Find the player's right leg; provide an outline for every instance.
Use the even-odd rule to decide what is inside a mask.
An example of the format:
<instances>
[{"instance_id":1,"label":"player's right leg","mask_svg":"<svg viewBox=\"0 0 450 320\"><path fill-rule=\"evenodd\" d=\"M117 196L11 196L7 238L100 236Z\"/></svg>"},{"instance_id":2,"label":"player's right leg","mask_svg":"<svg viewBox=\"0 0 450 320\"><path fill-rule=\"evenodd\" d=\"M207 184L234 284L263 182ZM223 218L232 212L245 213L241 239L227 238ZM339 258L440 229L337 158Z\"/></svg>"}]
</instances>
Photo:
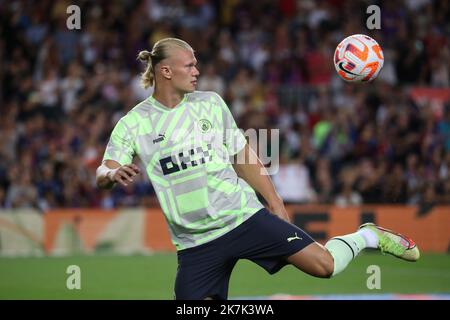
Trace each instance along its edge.
<instances>
[{"instance_id":1,"label":"player's right leg","mask_svg":"<svg viewBox=\"0 0 450 320\"><path fill-rule=\"evenodd\" d=\"M227 299L228 295L228 286L231 273L238 259L231 259L225 255L221 249L223 240L223 236L212 241L199 246L179 251L177 254L178 258L178 267L175 284L175 299L180 300L200 300L209 299L220 300Z\"/></svg>"}]
</instances>

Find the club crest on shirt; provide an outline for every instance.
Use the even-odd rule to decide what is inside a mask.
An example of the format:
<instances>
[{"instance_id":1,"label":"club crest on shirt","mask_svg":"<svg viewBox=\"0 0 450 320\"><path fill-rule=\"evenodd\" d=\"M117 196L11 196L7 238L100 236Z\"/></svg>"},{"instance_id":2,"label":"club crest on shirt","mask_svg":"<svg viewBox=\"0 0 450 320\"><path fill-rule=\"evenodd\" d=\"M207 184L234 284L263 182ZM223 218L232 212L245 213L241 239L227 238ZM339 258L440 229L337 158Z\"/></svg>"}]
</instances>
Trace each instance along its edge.
<instances>
[{"instance_id":1,"label":"club crest on shirt","mask_svg":"<svg viewBox=\"0 0 450 320\"><path fill-rule=\"evenodd\" d=\"M198 126L200 130L202 133L206 133L210 131L212 127L212 125L210 121L206 119L200 119L198 123Z\"/></svg>"}]
</instances>

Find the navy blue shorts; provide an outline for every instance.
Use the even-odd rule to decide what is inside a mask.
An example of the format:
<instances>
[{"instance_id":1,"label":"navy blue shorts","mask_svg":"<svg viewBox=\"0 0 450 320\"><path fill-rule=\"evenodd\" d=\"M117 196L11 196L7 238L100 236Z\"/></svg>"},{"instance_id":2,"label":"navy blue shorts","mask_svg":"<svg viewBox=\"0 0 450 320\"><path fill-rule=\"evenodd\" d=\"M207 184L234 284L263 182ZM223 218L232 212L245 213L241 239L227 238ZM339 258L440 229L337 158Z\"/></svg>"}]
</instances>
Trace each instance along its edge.
<instances>
[{"instance_id":1,"label":"navy blue shorts","mask_svg":"<svg viewBox=\"0 0 450 320\"><path fill-rule=\"evenodd\" d=\"M272 214L264 208L259 211L235 229L216 239L204 244L191 248L178 251L178 269L175 284L175 298L185 300L197 300L209 297L216 299L227 299L229 282L233 268L239 259L248 259L262 267L272 275L288 264L286 259L293 254L303 249L314 241L311 237L298 227L283 220Z\"/></svg>"}]
</instances>

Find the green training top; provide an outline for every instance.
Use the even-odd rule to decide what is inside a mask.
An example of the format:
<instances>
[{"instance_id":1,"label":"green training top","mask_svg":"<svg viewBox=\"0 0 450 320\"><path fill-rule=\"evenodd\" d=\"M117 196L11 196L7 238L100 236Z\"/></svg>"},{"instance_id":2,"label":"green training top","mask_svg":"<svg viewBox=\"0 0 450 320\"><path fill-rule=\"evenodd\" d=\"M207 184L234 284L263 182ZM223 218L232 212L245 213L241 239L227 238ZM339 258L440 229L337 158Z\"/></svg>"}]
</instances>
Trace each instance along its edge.
<instances>
[{"instance_id":1,"label":"green training top","mask_svg":"<svg viewBox=\"0 0 450 320\"><path fill-rule=\"evenodd\" d=\"M196 91L185 95L182 101L172 109L166 107L151 97L137 105L118 121L112 133L104 155L103 160L114 160L122 165L131 163L135 155L139 157L155 190L169 227L172 241L178 250L194 247L217 238L235 228L263 207L258 200L254 191L244 180L238 177L231 164L230 157L242 150L246 143L245 137L238 128L227 106L220 96L213 92Z\"/></svg>"}]
</instances>

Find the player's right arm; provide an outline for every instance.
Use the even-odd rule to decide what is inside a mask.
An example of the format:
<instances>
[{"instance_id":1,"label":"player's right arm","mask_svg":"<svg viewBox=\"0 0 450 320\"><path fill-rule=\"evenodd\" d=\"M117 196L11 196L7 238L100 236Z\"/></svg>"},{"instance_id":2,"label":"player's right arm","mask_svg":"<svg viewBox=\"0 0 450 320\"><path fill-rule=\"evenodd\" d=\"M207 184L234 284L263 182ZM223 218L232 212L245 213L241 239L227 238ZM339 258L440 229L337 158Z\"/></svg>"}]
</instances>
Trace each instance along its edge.
<instances>
[{"instance_id":1,"label":"player's right arm","mask_svg":"<svg viewBox=\"0 0 450 320\"><path fill-rule=\"evenodd\" d=\"M139 167L134 164L121 165L117 162L113 160L106 160L97 168L96 175L96 182L98 187L104 189L109 189L113 187L117 182L126 187L128 184L133 182L133 177L135 177L140 171Z\"/></svg>"},{"instance_id":2,"label":"player's right arm","mask_svg":"<svg viewBox=\"0 0 450 320\"><path fill-rule=\"evenodd\" d=\"M137 175L140 171L138 167L132 163L133 159L136 154L135 149L135 134L132 129L137 126L136 119L131 113L118 121L112 133L104 154L102 164L97 168L96 175L96 183L99 188L106 189L110 189L117 183L126 186L133 181L133 177Z\"/></svg>"}]
</instances>

